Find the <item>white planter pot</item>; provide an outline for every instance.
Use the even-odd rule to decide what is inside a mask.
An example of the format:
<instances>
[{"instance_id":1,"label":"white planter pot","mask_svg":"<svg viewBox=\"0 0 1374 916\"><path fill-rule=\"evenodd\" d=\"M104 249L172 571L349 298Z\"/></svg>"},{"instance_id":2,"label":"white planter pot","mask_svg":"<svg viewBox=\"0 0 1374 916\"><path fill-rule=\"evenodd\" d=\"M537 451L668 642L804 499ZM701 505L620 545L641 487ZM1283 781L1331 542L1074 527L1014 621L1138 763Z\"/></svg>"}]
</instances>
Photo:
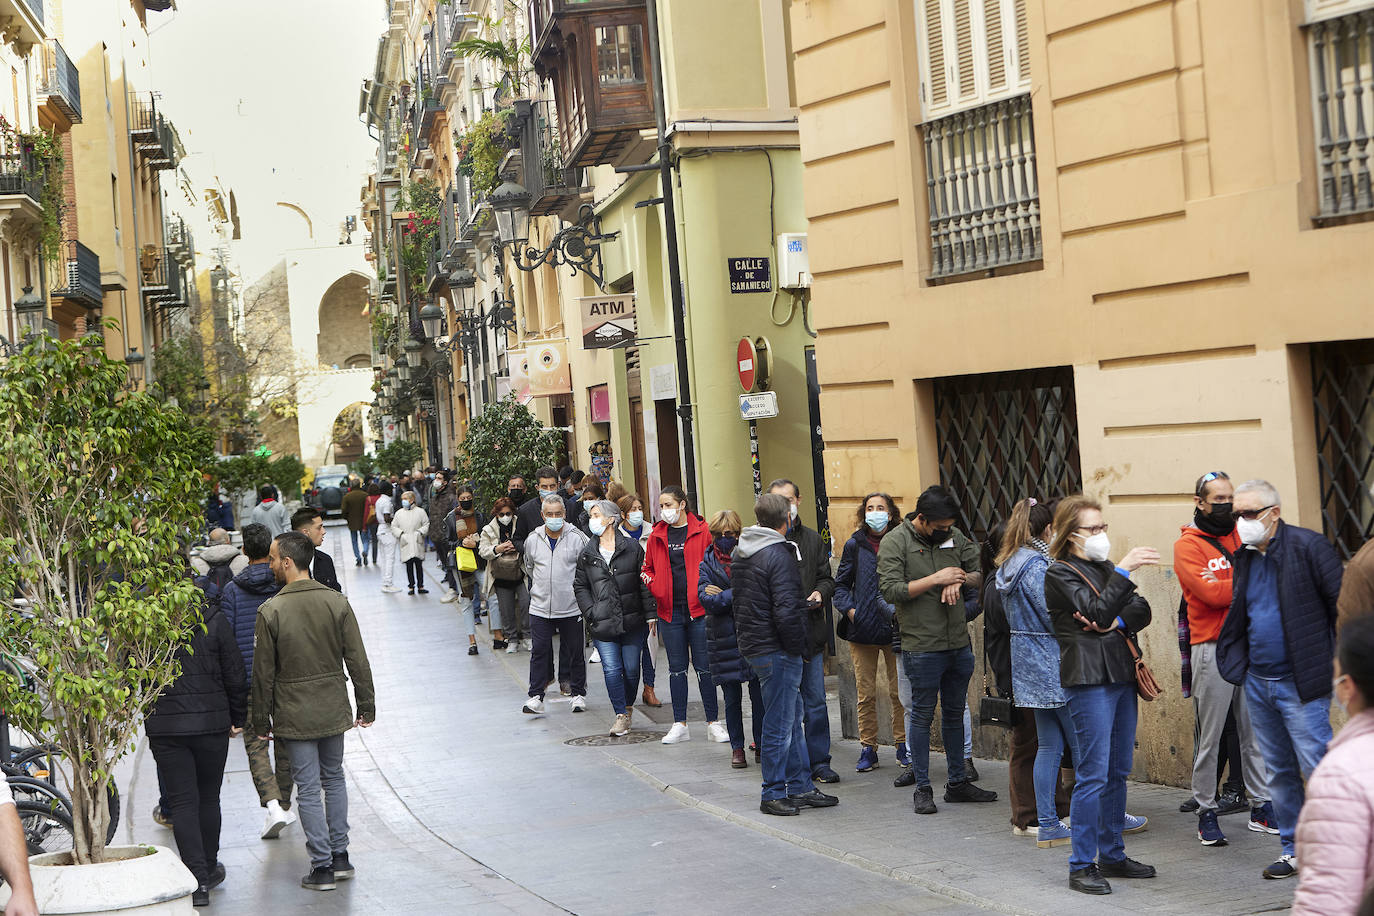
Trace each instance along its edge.
<instances>
[{"instance_id":1,"label":"white planter pot","mask_svg":"<svg viewBox=\"0 0 1374 916\"><path fill-rule=\"evenodd\" d=\"M115 912L143 916L189 915L193 913L190 896L197 886L196 881L174 850L158 846L108 847L109 861L100 864L73 866L68 852L34 856L29 860L39 912L45 916L80 916ZM0 890L0 908L9 901L10 891L7 886Z\"/></svg>"}]
</instances>

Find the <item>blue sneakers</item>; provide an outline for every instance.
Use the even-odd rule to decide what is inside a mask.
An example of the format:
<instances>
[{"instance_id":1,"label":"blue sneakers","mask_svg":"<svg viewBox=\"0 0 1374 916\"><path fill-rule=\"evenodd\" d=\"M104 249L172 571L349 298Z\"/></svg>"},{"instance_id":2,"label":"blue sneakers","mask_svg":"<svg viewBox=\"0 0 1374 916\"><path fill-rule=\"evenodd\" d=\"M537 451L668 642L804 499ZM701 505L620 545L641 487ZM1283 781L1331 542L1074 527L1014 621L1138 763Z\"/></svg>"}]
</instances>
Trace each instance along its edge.
<instances>
[{"instance_id":1,"label":"blue sneakers","mask_svg":"<svg viewBox=\"0 0 1374 916\"><path fill-rule=\"evenodd\" d=\"M1267 801L1260 805L1252 808L1248 826L1248 830L1276 835L1280 832L1275 817L1271 801Z\"/></svg>"},{"instance_id":2,"label":"blue sneakers","mask_svg":"<svg viewBox=\"0 0 1374 916\"><path fill-rule=\"evenodd\" d=\"M1059 820L1055 824L1048 826L1040 825L1037 834L1037 847L1042 848L1049 848L1060 845L1064 845L1072 842L1072 835L1071 828Z\"/></svg>"},{"instance_id":3,"label":"blue sneakers","mask_svg":"<svg viewBox=\"0 0 1374 916\"><path fill-rule=\"evenodd\" d=\"M896 757L898 765L904 767L909 767L911 763L910 753L906 742L899 742L896 747Z\"/></svg>"},{"instance_id":4,"label":"blue sneakers","mask_svg":"<svg viewBox=\"0 0 1374 916\"><path fill-rule=\"evenodd\" d=\"M868 772L878 767L878 755L875 747L864 745L862 748L861 754L856 765L856 772Z\"/></svg>"},{"instance_id":5,"label":"blue sneakers","mask_svg":"<svg viewBox=\"0 0 1374 916\"><path fill-rule=\"evenodd\" d=\"M1212 809L1205 809L1200 811L1199 816L1198 837L1203 846L1227 846L1227 840L1218 823L1216 811Z\"/></svg>"},{"instance_id":6,"label":"blue sneakers","mask_svg":"<svg viewBox=\"0 0 1374 916\"><path fill-rule=\"evenodd\" d=\"M1148 817L1136 816L1126 812L1123 827L1123 834L1130 834L1142 832L1146 829L1148 822Z\"/></svg>"}]
</instances>

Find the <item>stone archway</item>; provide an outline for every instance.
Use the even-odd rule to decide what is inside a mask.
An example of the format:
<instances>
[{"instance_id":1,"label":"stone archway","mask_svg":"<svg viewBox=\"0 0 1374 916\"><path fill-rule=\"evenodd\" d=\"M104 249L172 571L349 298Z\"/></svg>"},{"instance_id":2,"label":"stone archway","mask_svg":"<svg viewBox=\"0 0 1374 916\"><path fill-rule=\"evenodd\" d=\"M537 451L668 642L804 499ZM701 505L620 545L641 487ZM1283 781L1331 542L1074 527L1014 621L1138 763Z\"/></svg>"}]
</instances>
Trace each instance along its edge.
<instances>
[{"instance_id":1,"label":"stone archway","mask_svg":"<svg viewBox=\"0 0 1374 916\"><path fill-rule=\"evenodd\" d=\"M369 279L359 273L350 272L332 282L319 299L318 314L317 354L320 366L335 369L358 368L358 356L370 352L371 325L367 312L369 292Z\"/></svg>"},{"instance_id":2,"label":"stone archway","mask_svg":"<svg viewBox=\"0 0 1374 916\"><path fill-rule=\"evenodd\" d=\"M366 433L365 418L368 407L366 403L359 401L345 407L335 418L331 430L332 444L331 463L352 464L366 451Z\"/></svg>"}]
</instances>

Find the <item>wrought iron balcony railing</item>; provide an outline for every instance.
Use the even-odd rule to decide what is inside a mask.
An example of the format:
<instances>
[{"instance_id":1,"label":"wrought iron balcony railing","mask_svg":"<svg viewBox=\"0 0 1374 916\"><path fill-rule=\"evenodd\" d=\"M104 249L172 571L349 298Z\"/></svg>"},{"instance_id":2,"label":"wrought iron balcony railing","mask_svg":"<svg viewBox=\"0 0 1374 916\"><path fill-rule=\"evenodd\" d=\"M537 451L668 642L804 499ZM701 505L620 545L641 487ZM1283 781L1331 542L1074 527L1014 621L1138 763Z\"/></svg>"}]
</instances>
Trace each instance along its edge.
<instances>
[{"instance_id":1,"label":"wrought iron balcony railing","mask_svg":"<svg viewBox=\"0 0 1374 916\"><path fill-rule=\"evenodd\" d=\"M147 244L140 255L139 264L141 283L141 291L148 304L170 309L184 305L184 299L181 268L179 263L168 249Z\"/></svg>"},{"instance_id":2,"label":"wrought iron balcony railing","mask_svg":"<svg viewBox=\"0 0 1374 916\"><path fill-rule=\"evenodd\" d=\"M989 271L1005 266L1041 260L1042 246L1034 133L1029 93L945 116L920 126L924 142L931 244L931 278L940 278Z\"/></svg>"},{"instance_id":3,"label":"wrought iron balcony railing","mask_svg":"<svg viewBox=\"0 0 1374 916\"><path fill-rule=\"evenodd\" d=\"M63 243L63 253L58 262L59 276L58 286L52 292L55 297L67 299L87 308L99 308L103 300L99 255L76 240L68 240Z\"/></svg>"},{"instance_id":4,"label":"wrought iron balcony railing","mask_svg":"<svg viewBox=\"0 0 1374 916\"><path fill-rule=\"evenodd\" d=\"M26 196L41 206L45 181L45 172L42 161L31 151L21 149L11 153L0 154L0 196Z\"/></svg>"},{"instance_id":5,"label":"wrought iron balcony railing","mask_svg":"<svg viewBox=\"0 0 1374 916\"><path fill-rule=\"evenodd\" d=\"M137 93L131 93L129 102L130 112L130 134L135 150L152 169L175 169L178 163L178 155L171 125L157 109L157 97L151 93L145 97Z\"/></svg>"},{"instance_id":6,"label":"wrought iron balcony railing","mask_svg":"<svg viewBox=\"0 0 1374 916\"><path fill-rule=\"evenodd\" d=\"M38 93L41 102L52 101L72 123L80 123L82 118L79 72L75 63L70 60L62 46L56 39L48 39L44 51L45 66L41 75Z\"/></svg>"},{"instance_id":7,"label":"wrought iron balcony railing","mask_svg":"<svg viewBox=\"0 0 1374 916\"><path fill-rule=\"evenodd\" d=\"M524 121L521 144L525 186L530 194L530 213L535 216L559 213L572 202L580 197L584 189L583 169L565 167L557 120L557 111L552 100L532 102L532 111Z\"/></svg>"},{"instance_id":8,"label":"wrought iron balcony railing","mask_svg":"<svg viewBox=\"0 0 1374 916\"><path fill-rule=\"evenodd\" d=\"M1365 64L1374 48L1374 8L1307 25L1313 69L1313 103L1320 187L1320 218L1332 218L1374 211L1374 190L1371 186L1370 156L1374 148L1374 72Z\"/></svg>"}]
</instances>

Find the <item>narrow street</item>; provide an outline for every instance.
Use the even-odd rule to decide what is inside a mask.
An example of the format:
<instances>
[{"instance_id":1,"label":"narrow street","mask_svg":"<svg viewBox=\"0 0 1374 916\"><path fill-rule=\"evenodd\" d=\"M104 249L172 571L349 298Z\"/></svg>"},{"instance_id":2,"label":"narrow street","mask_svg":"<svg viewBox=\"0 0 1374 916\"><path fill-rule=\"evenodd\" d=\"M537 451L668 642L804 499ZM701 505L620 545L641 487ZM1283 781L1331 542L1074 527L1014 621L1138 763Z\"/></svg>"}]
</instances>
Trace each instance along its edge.
<instances>
[{"instance_id":1,"label":"narrow street","mask_svg":"<svg viewBox=\"0 0 1374 916\"><path fill-rule=\"evenodd\" d=\"M359 877L330 894L314 894L297 886L307 862L298 825L273 842L259 840L260 816L244 756L232 747L223 799L226 884L214 895L214 912L257 915L267 907L307 913L450 913L456 911L533 913L690 913L722 910L810 913L1073 913L1246 914L1287 908L1292 883L1262 881L1258 871L1272 859L1276 841L1230 821L1231 847L1203 851L1192 834L1193 818L1178 814L1179 789L1133 783L1130 811L1150 817L1149 831L1127 839L1130 854L1161 868L1158 880L1123 885L1111 898L1089 899L1069 891L1064 880L1065 847L1045 851L1008 833L1005 805L943 806L936 818L914 820L907 790L893 789L890 750L875 773L855 775L856 741L834 741L840 807L792 818L767 818L757 812L758 768L732 771L722 747L707 742L694 702L692 742L667 748L656 740L672 718L666 706L635 729L653 736L645 743L598 741L591 746L568 746L571 739L602 735L609 717L599 667L589 666L589 711L575 716L554 696L543 719L520 715L529 656L491 653L485 629L478 629L483 653L470 659L454 606L439 604L437 586L428 596L380 595L378 571L353 567L346 530L331 522L325 548L334 555L363 627L378 692L378 724L348 737L352 847ZM172 836L149 819L156 792L150 757L141 746L126 777L124 840L170 844ZM1006 795L1005 764L979 761L984 785Z\"/></svg>"}]
</instances>

